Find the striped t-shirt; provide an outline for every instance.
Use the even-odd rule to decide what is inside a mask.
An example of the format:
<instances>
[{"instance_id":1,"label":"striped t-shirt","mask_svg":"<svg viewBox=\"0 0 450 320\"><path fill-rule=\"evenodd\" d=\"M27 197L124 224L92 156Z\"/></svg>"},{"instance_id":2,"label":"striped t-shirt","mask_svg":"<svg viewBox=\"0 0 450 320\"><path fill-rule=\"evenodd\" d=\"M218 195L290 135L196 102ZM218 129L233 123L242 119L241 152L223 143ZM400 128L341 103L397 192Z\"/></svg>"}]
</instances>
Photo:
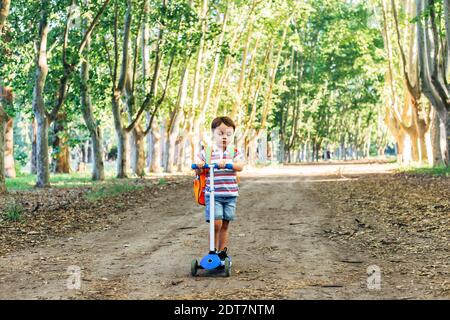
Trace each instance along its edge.
<instances>
[{"instance_id":1,"label":"striped t-shirt","mask_svg":"<svg viewBox=\"0 0 450 320\"><path fill-rule=\"evenodd\" d=\"M214 182L215 196L231 197L238 196L238 188L236 171L228 169L214 169ZM223 151L224 150L215 146L211 148L211 156L210 160L211 164L218 163L223 159L226 160L226 163L231 163L238 160L242 158L242 154L236 149L232 149L231 147L227 147L227 150ZM206 184L205 195L209 195L210 182L209 184L210 177L208 172L206 176ZM206 150L204 149L197 156L201 161L206 162ZM231 151L229 155L228 150L235 150L233 159L231 159Z\"/></svg>"}]
</instances>

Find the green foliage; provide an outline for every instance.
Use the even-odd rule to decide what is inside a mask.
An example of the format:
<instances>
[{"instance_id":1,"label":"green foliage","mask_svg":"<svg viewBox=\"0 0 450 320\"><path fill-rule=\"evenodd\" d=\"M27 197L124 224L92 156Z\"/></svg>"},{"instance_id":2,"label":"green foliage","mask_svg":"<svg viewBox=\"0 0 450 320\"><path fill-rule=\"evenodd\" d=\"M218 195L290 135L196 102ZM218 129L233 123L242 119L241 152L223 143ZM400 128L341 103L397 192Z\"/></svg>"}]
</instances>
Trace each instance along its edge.
<instances>
[{"instance_id":1,"label":"green foliage","mask_svg":"<svg viewBox=\"0 0 450 320\"><path fill-rule=\"evenodd\" d=\"M123 193L141 190L145 187L142 185L138 185L134 184L128 180L129 181L117 181L107 184L98 186L93 188L93 190L86 195L86 199L90 201L96 201L103 198L107 198L114 197L118 195Z\"/></svg>"},{"instance_id":2,"label":"green foliage","mask_svg":"<svg viewBox=\"0 0 450 320\"><path fill-rule=\"evenodd\" d=\"M426 175L450 177L450 167L442 166L430 167L432 166L414 165L409 165L407 166L403 166L398 169L398 172L404 172L412 174Z\"/></svg>"},{"instance_id":3,"label":"green foliage","mask_svg":"<svg viewBox=\"0 0 450 320\"><path fill-rule=\"evenodd\" d=\"M6 208L5 212L3 214L3 219L4 219L11 222L18 222L22 220L23 210L23 209L22 205L15 203L10 203Z\"/></svg>"},{"instance_id":4,"label":"green foliage","mask_svg":"<svg viewBox=\"0 0 450 320\"><path fill-rule=\"evenodd\" d=\"M312 7L306 21L298 20L296 25L292 27L288 50L283 55L285 62L277 75L280 80L278 88L279 100L274 111L272 128L277 128L288 137L293 134L294 105L300 104L300 122L295 133L298 142L304 141L309 137L313 137L320 143L325 142L338 143L343 136L363 137L376 114L376 107L379 102L384 75L379 66L383 59L380 53L383 47L383 40L379 31L370 25L371 11L364 1L356 4L335 0L331 1L319 0L311 3Z\"/></svg>"}]
</instances>

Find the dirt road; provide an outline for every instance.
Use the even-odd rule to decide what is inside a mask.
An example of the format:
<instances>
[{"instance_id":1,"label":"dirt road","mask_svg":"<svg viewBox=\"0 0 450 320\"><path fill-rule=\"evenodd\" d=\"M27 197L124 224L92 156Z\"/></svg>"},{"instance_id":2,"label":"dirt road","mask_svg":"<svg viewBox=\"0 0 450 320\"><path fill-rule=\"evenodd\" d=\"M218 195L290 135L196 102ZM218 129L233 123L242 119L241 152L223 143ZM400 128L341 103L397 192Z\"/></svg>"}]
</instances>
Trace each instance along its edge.
<instances>
[{"instance_id":1,"label":"dirt road","mask_svg":"<svg viewBox=\"0 0 450 320\"><path fill-rule=\"evenodd\" d=\"M346 174L366 172L387 172L394 166L388 164L362 165L344 167L340 165L316 166L298 166L247 171L242 177L236 220L230 227L230 253L233 258L232 276L227 278L220 274L190 276L190 261L205 254L208 247L208 226L203 220L203 208L195 204L192 198L190 181L187 180L138 210L126 211L120 214L121 221L116 228L104 231L74 234L68 238L51 239L43 246L15 252L0 257L0 299L39 299L203 299L295 299L419 298L425 295L420 285L411 285L406 291L397 289L396 273L384 277L385 262L364 251L356 252L325 236L324 230L335 223L331 208L313 196L319 191L316 181L338 175L339 179L347 179ZM381 287L367 287L367 268L374 265L381 267ZM82 286L78 289L68 289L67 283L70 276L67 269L71 266L80 267ZM408 279L403 275L399 280L408 287Z\"/></svg>"}]
</instances>

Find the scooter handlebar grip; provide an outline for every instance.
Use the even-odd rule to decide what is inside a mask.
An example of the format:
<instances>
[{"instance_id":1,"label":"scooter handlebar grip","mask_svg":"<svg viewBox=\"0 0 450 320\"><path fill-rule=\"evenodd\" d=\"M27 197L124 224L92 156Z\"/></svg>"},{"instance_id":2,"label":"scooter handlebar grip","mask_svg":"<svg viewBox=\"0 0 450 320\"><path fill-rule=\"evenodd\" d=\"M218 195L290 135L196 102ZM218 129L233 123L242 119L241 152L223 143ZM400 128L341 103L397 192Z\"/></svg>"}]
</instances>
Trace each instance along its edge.
<instances>
[{"instance_id":1,"label":"scooter handlebar grip","mask_svg":"<svg viewBox=\"0 0 450 320\"><path fill-rule=\"evenodd\" d=\"M232 170L233 168L233 164L231 163L227 163L225 166L226 169L228 169Z\"/></svg>"},{"instance_id":2,"label":"scooter handlebar grip","mask_svg":"<svg viewBox=\"0 0 450 320\"><path fill-rule=\"evenodd\" d=\"M196 164L192 164L191 167L191 168L195 170L196 169L198 169L198 166ZM210 165L208 164L204 164L203 169L209 169L210 167ZM216 162L214 165L215 170L216 169L220 168L219 167L219 166ZM231 168L232 170L232 167Z\"/></svg>"}]
</instances>

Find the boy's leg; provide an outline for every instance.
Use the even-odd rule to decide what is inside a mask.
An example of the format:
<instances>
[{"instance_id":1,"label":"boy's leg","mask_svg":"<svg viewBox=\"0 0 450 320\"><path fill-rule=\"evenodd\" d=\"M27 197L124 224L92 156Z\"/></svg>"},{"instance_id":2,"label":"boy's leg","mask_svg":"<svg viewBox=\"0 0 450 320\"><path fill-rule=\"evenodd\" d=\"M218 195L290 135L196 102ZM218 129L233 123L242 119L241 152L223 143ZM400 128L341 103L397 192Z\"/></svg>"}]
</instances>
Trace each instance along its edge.
<instances>
[{"instance_id":1,"label":"boy's leg","mask_svg":"<svg viewBox=\"0 0 450 320\"><path fill-rule=\"evenodd\" d=\"M220 251L224 250L224 248L228 246L228 231L229 221L227 220L223 220L221 226L219 237L218 250Z\"/></svg>"},{"instance_id":2,"label":"boy's leg","mask_svg":"<svg viewBox=\"0 0 450 320\"><path fill-rule=\"evenodd\" d=\"M215 249L218 249L219 245L220 237L220 231L222 227L223 211L223 206L221 202L219 197L216 197L215 202L215 213L214 228L215 232L214 239L214 243ZM209 222L209 221L210 200L209 195L206 199L205 217L207 222ZM210 237L208 234L208 244L209 246Z\"/></svg>"},{"instance_id":3,"label":"boy's leg","mask_svg":"<svg viewBox=\"0 0 450 320\"><path fill-rule=\"evenodd\" d=\"M220 250L219 248L221 236L221 231L223 227L223 221L221 220L215 220L215 248L219 250Z\"/></svg>"},{"instance_id":4,"label":"boy's leg","mask_svg":"<svg viewBox=\"0 0 450 320\"><path fill-rule=\"evenodd\" d=\"M221 251L225 249L225 247L228 247L228 232L229 222L235 219L235 213L236 209L237 197L230 197L225 199L224 198L223 209L223 214L224 218L222 222L222 226L220 234L219 250Z\"/></svg>"}]
</instances>

